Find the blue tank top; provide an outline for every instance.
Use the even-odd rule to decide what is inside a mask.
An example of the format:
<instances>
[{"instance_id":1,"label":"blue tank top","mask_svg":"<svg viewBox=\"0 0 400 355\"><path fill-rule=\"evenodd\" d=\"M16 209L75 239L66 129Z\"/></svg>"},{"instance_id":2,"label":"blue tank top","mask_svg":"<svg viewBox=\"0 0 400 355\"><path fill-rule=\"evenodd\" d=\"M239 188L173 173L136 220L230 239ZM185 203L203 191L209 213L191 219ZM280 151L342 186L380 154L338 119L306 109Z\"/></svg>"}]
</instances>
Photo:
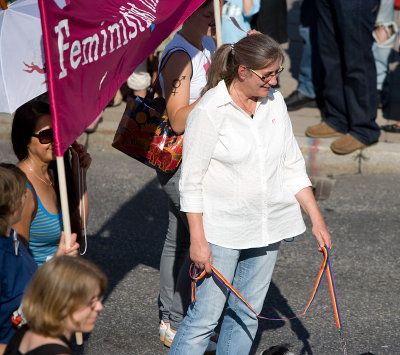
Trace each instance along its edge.
<instances>
[{"instance_id":1,"label":"blue tank top","mask_svg":"<svg viewBox=\"0 0 400 355\"><path fill-rule=\"evenodd\" d=\"M62 215L61 211L54 215L49 213L44 207L38 195L36 194L38 203L38 207L36 215L30 226L29 241L29 249L33 256L35 261L39 267L45 262L47 257L53 255L56 251L60 241L61 235L61 231L63 230ZM27 184L28 188L32 191L31 186Z\"/></svg>"}]
</instances>

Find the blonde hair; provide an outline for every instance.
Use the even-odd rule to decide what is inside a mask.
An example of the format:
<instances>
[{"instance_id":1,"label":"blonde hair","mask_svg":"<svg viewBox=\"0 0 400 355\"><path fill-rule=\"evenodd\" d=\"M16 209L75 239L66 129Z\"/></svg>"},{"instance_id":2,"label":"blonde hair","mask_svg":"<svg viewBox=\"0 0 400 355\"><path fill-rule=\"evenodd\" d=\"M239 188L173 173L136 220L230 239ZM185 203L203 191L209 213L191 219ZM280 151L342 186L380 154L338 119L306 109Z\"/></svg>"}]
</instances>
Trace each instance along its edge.
<instances>
[{"instance_id":1,"label":"blonde hair","mask_svg":"<svg viewBox=\"0 0 400 355\"><path fill-rule=\"evenodd\" d=\"M71 315L81 307L87 304L90 300L96 287L100 287L100 296L106 292L107 280L105 274L94 264L80 257L76 258L69 256L58 256L45 263L35 274L23 298L22 305L22 311L31 330L39 334L51 337L57 337L62 335L64 330L66 318Z\"/></svg>"},{"instance_id":2,"label":"blonde hair","mask_svg":"<svg viewBox=\"0 0 400 355\"><path fill-rule=\"evenodd\" d=\"M215 86L223 79L228 89L232 83L238 76L238 68L240 64L252 69L262 69L271 65L278 59L282 65L285 58L282 49L276 41L268 36L260 33L258 34L252 34L245 37L233 44L224 44L220 46L214 54L209 68L207 74L208 78L206 86L202 89L202 95L207 91Z\"/></svg>"},{"instance_id":3,"label":"blonde hair","mask_svg":"<svg viewBox=\"0 0 400 355\"><path fill-rule=\"evenodd\" d=\"M5 235L10 225L9 217L20 207L22 197L26 192L27 177L19 168L12 164L1 163L0 166L0 235Z\"/></svg>"}]
</instances>

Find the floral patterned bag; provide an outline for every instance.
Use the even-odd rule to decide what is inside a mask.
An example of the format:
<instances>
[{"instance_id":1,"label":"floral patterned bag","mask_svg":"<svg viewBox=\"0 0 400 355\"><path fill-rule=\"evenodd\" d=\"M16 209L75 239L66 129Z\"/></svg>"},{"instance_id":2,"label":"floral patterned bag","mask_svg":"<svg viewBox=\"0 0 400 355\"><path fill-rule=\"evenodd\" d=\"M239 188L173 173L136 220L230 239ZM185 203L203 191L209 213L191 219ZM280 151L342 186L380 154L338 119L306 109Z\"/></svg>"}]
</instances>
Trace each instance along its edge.
<instances>
[{"instance_id":1,"label":"floral patterned bag","mask_svg":"<svg viewBox=\"0 0 400 355\"><path fill-rule=\"evenodd\" d=\"M182 158L182 149L183 135L176 135L171 126L167 117L164 113L166 104L164 98L158 97L154 99L141 98L137 96L130 95L127 99L127 104L126 108L115 135L112 145L115 148L162 173L173 173L178 167Z\"/></svg>"},{"instance_id":2,"label":"floral patterned bag","mask_svg":"<svg viewBox=\"0 0 400 355\"><path fill-rule=\"evenodd\" d=\"M124 153L164 174L169 174L176 171L182 159L182 151L183 135L176 135L169 122L168 117L165 113L166 103L164 98L160 97L153 99L147 96L143 98L131 95L127 99L127 104L126 108L115 135L112 146ZM160 73L165 66L172 52L176 50L181 50L185 52L189 55L184 48L174 47L164 56L164 61L160 67L159 73ZM159 74L152 86L154 87L158 80Z\"/></svg>"}]
</instances>

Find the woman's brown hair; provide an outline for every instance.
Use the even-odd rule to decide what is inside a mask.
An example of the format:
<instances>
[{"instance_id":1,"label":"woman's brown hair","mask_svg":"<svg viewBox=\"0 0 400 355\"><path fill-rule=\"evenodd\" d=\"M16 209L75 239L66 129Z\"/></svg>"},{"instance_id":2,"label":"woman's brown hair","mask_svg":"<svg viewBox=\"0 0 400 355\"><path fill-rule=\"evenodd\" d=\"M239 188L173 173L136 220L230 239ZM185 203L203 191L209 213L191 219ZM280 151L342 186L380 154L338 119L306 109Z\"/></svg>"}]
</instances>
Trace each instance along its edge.
<instances>
[{"instance_id":1,"label":"woman's brown hair","mask_svg":"<svg viewBox=\"0 0 400 355\"><path fill-rule=\"evenodd\" d=\"M284 55L282 50L278 43L270 37L261 33L259 34L252 34L243 38L234 44L224 44L219 47L212 57L212 61L207 73L208 78L206 86L202 89L202 94L217 85L219 81L224 80L228 89L238 74L238 68L240 64L252 69L262 69L272 64L278 59L282 65L284 59Z\"/></svg>"},{"instance_id":2,"label":"woman's brown hair","mask_svg":"<svg viewBox=\"0 0 400 355\"><path fill-rule=\"evenodd\" d=\"M4 236L10 226L10 216L20 207L22 196L26 193L27 185L26 187L27 177L19 168L12 164L0 163L0 235Z\"/></svg>"}]
</instances>

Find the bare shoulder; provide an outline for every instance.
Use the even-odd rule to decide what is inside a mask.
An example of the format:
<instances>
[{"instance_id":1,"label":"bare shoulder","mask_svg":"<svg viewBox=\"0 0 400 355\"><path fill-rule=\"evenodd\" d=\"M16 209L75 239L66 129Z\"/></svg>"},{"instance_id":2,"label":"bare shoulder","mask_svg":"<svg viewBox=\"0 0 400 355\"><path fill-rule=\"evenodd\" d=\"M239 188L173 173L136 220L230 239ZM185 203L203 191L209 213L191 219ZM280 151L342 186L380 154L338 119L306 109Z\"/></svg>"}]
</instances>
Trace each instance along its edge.
<instances>
[{"instance_id":1,"label":"bare shoulder","mask_svg":"<svg viewBox=\"0 0 400 355\"><path fill-rule=\"evenodd\" d=\"M164 77L171 77L179 75L187 71L191 71L191 61L190 56L186 52L181 50L177 50L163 58L164 64L162 69L162 73Z\"/></svg>"}]
</instances>

